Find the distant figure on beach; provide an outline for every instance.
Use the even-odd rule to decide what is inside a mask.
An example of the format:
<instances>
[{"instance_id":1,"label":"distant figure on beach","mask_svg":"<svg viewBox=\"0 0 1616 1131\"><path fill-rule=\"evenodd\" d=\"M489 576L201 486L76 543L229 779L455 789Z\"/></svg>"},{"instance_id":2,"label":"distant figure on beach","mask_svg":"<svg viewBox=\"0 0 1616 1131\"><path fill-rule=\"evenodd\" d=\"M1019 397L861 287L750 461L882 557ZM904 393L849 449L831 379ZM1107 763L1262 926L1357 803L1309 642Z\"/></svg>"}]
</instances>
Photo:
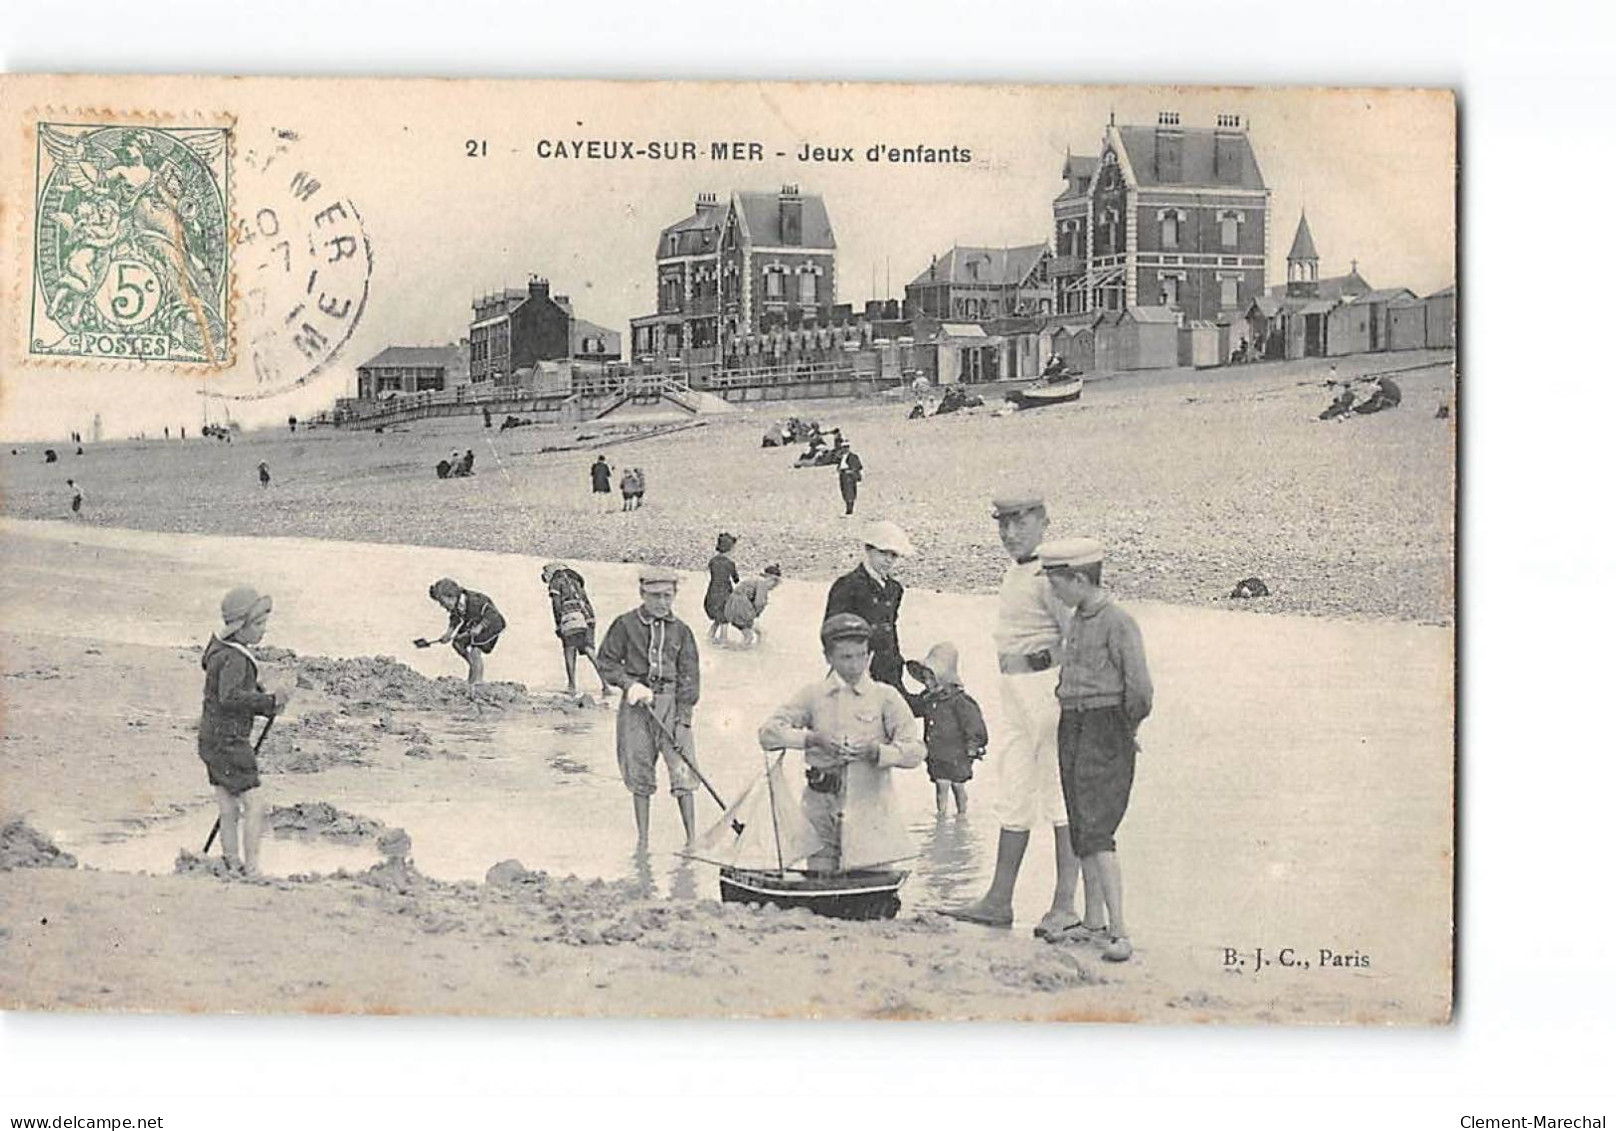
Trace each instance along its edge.
<instances>
[{"instance_id":1,"label":"distant figure on beach","mask_svg":"<svg viewBox=\"0 0 1616 1131\"><path fill-rule=\"evenodd\" d=\"M44 463L49 464L54 463L58 461L58 457L57 452L53 449L49 448L44 451Z\"/></svg>"},{"instance_id":2,"label":"distant figure on beach","mask_svg":"<svg viewBox=\"0 0 1616 1131\"><path fill-rule=\"evenodd\" d=\"M1389 376L1383 376L1376 378L1368 393L1360 402L1353 406L1353 412L1360 414L1370 414L1399 406L1402 398L1400 386Z\"/></svg>"},{"instance_id":3,"label":"distant figure on beach","mask_svg":"<svg viewBox=\"0 0 1616 1131\"><path fill-rule=\"evenodd\" d=\"M271 481L271 476L269 468L266 461L260 461L257 466L258 478L262 488L268 488Z\"/></svg>"},{"instance_id":4,"label":"distant figure on beach","mask_svg":"<svg viewBox=\"0 0 1616 1131\"><path fill-rule=\"evenodd\" d=\"M482 410L483 421L485 429L492 428L491 410L485 405Z\"/></svg>"},{"instance_id":5,"label":"distant figure on beach","mask_svg":"<svg viewBox=\"0 0 1616 1131\"><path fill-rule=\"evenodd\" d=\"M631 509L634 485L632 468L624 468L619 479L619 488L622 500L622 511L626 512Z\"/></svg>"},{"instance_id":6,"label":"distant figure on beach","mask_svg":"<svg viewBox=\"0 0 1616 1131\"><path fill-rule=\"evenodd\" d=\"M832 584L828 594L824 617L826 621L840 613L854 613L869 626L869 643L872 656L869 667L871 678L903 691L904 662L899 641L897 623L904 587L891 575L900 557L914 555L914 548L905 532L891 521L869 523L860 539L864 554L864 561Z\"/></svg>"},{"instance_id":7,"label":"distant figure on beach","mask_svg":"<svg viewBox=\"0 0 1616 1131\"><path fill-rule=\"evenodd\" d=\"M575 698L578 694L576 680L577 657L581 654L589 660L600 681L603 701L609 698L610 688L601 672L595 649L596 614L586 592L584 579L579 572L560 562L550 562L543 567L541 574L551 601L556 634L562 645L568 695Z\"/></svg>"},{"instance_id":8,"label":"distant figure on beach","mask_svg":"<svg viewBox=\"0 0 1616 1131\"><path fill-rule=\"evenodd\" d=\"M297 419L295 415L289 415L287 419L289 430L291 433L295 434L297 429Z\"/></svg>"},{"instance_id":9,"label":"distant figure on beach","mask_svg":"<svg viewBox=\"0 0 1616 1131\"><path fill-rule=\"evenodd\" d=\"M168 426L164 426L164 437L166 443L170 438L170 432ZM78 439L75 433L75 441Z\"/></svg>"},{"instance_id":10,"label":"distant figure on beach","mask_svg":"<svg viewBox=\"0 0 1616 1131\"><path fill-rule=\"evenodd\" d=\"M468 664L467 684L474 686L482 682L484 671L483 657L493 651L507 623L487 595L461 587L451 578L441 578L429 587L429 596L447 611L449 616L448 627L435 643L450 643L453 648Z\"/></svg>"},{"instance_id":11,"label":"distant figure on beach","mask_svg":"<svg viewBox=\"0 0 1616 1131\"><path fill-rule=\"evenodd\" d=\"M82 445L77 448L75 452L76 456L84 456L84 451Z\"/></svg>"},{"instance_id":12,"label":"distant figure on beach","mask_svg":"<svg viewBox=\"0 0 1616 1131\"><path fill-rule=\"evenodd\" d=\"M183 442L186 438L186 430L185 426L180 426L180 438Z\"/></svg>"},{"instance_id":13,"label":"distant figure on beach","mask_svg":"<svg viewBox=\"0 0 1616 1131\"><path fill-rule=\"evenodd\" d=\"M936 813L940 816L946 815L949 797L953 798L958 816L967 814L968 800L966 784L973 778L973 763L984 756L989 736L979 705L965 690L958 674L958 649L947 641L934 645L923 661L908 661L905 668L926 690L911 701L915 714L923 720L927 773L935 788Z\"/></svg>"},{"instance_id":14,"label":"distant figure on beach","mask_svg":"<svg viewBox=\"0 0 1616 1131\"><path fill-rule=\"evenodd\" d=\"M599 663L606 682L624 690L616 722L616 751L621 776L633 799L638 851L647 851L650 823L650 803L657 784L656 763L659 756L666 762L671 791L676 799L688 843L695 835L694 790L698 782L694 769L693 713L700 696L700 663L697 642L690 628L672 613L678 576L670 569L648 566L639 571L640 606L617 617L607 629L599 650Z\"/></svg>"},{"instance_id":15,"label":"distant figure on beach","mask_svg":"<svg viewBox=\"0 0 1616 1131\"><path fill-rule=\"evenodd\" d=\"M85 494L81 486L70 478L66 481L71 493L70 502L71 514L76 517L80 515L85 498Z\"/></svg>"},{"instance_id":16,"label":"distant figure on beach","mask_svg":"<svg viewBox=\"0 0 1616 1131\"><path fill-rule=\"evenodd\" d=\"M459 464L454 470L454 476L459 477L468 477L474 475L474 462L475 456L473 450L467 449L462 456Z\"/></svg>"},{"instance_id":17,"label":"distant figure on beach","mask_svg":"<svg viewBox=\"0 0 1616 1131\"><path fill-rule=\"evenodd\" d=\"M1356 397L1351 387L1343 387L1333 402L1319 414L1318 419L1322 421L1344 417L1352 411Z\"/></svg>"},{"instance_id":18,"label":"distant figure on beach","mask_svg":"<svg viewBox=\"0 0 1616 1131\"><path fill-rule=\"evenodd\" d=\"M848 448L842 456L838 469L838 478L839 488L845 509L845 516L853 515L857 499L858 492L863 473L863 464L857 454Z\"/></svg>"},{"instance_id":19,"label":"distant figure on beach","mask_svg":"<svg viewBox=\"0 0 1616 1131\"><path fill-rule=\"evenodd\" d=\"M777 587L782 578L782 569L777 563L765 568L760 576L739 582L727 600L725 608L725 618L727 623L740 629L743 637L742 643L744 647L752 647L762 634L756 623L766 607L770 593Z\"/></svg>"},{"instance_id":20,"label":"distant figure on beach","mask_svg":"<svg viewBox=\"0 0 1616 1131\"><path fill-rule=\"evenodd\" d=\"M439 479L448 479L452 470L452 466L449 460L440 460L436 466L436 474Z\"/></svg>"},{"instance_id":21,"label":"distant figure on beach","mask_svg":"<svg viewBox=\"0 0 1616 1131\"><path fill-rule=\"evenodd\" d=\"M725 611L729 598L741 576L731 555L737 540L734 535L723 531L717 536L715 553L708 562L709 582L702 606L710 622L708 640L718 642L724 640L727 623Z\"/></svg>"},{"instance_id":22,"label":"distant figure on beach","mask_svg":"<svg viewBox=\"0 0 1616 1131\"><path fill-rule=\"evenodd\" d=\"M646 475L643 469L637 466L633 470L634 483L633 490L633 509L638 509L642 506L646 488Z\"/></svg>"},{"instance_id":23,"label":"distant figure on beach","mask_svg":"<svg viewBox=\"0 0 1616 1131\"><path fill-rule=\"evenodd\" d=\"M273 606L272 599L249 586L233 587L221 601L222 631L210 638L200 661L205 671L204 697L198 733L198 754L206 767L219 809L219 830L225 863L231 871L256 876L264 815L256 753L250 737L256 716L272 719L285 710L292 693L288 688L269 693L259 681L257 661L250 648L262 641Z\"/></svg>"},{"instance_id":24,"label":"distant figure on beach","mask_svg":"<svg viewBox=\"0 0 1616 1131\"><path fill-rule=\"evenodd\" d=\"M591 492L599 509L604 512L610 512L612 508L612 469L603 454L598 454L590 469Z\"/></svg>"}]
</instances>

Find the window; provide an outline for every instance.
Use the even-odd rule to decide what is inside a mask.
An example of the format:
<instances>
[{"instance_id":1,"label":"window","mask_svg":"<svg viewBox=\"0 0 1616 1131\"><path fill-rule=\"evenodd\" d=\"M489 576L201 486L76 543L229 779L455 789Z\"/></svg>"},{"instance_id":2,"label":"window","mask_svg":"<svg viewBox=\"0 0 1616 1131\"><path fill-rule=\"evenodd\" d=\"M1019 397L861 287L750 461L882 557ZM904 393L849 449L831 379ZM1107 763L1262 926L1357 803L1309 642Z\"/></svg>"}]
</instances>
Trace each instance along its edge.
<instances>
[{"instance_id":1,"label":"window","mask_svg":"<svg viewBox=\"0 0 1616 1131\"><path fill-rule=\"evenodd\" d=\"M1169 212L1162 217L1161 224L1161 246L1165 249L1177 249L1179 245L1179 222L1176 213Z\"/></svg>"},{"instance_id":2,"label":"window","mask_svg":"<svg viewBox=\"0 0 1616 1131\"><path fill-rule=\"evenodd\" d=\"M1238 212L1226 211L1220 214L1220 225L1221 245L1226 248L1233 248L1238 246L1238 236L1240 224L1240 216Z\"/></svg>"},{"instance_id":3,"label":"window","mask_svg":"<svg viewBox=\"0 0 1616 1131\"><path fill-rule=\"evenodd\" d=\"M1224 275L1219 277L1220 287L1220 305L1226 308L1238 306L1239 301L1238 292L1239 276Z\"/></svg>"},{"instance_id":4,"label":"window","mask_svg":"<svg viewBox=\"0 0 1616 1131\"><path fill-rule=\"evenodd\" d=\"M771 269L765 272L765 296L769 299L784 299L784 277L782 271Z\"/></svg>"},{"instance_id":5,"label":"window","mask_svg":"<svg viewBox=\"0 0 1616 1131\"><path fill-rule=\"evenodd\" d=\"M805 271L801 276L801 303L806 306L812 306L817 304L817 275L811 271Z\"/></svg>"},{"instance_id":6,"label":"window","mask_svg":"<svg viewBox=\"0 0 1616 1131\"><path fill-rule=\"evenodd\" d=\"M1179 301L1179 295L1180 279L1174 276L1166 276L1161 279L1161 288L1160 293L1162 305L1176 307Z\"/></svg>"}]
</instances>

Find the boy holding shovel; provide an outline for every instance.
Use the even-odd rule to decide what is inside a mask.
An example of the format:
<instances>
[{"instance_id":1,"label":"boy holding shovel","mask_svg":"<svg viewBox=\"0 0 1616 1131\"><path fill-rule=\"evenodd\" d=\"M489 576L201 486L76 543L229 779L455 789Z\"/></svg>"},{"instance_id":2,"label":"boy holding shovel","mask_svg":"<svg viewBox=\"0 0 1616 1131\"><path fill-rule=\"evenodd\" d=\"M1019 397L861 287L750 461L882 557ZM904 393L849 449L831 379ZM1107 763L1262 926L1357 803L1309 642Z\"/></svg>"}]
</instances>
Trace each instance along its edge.
<instances>
[{"instance_id":1,"label":"boy holding shovel","mask_svg":"<svg viewBox=\"0 0 1616 1131\"><path fill-rule=\"evenodd\" d=\"M223 854L230 870L251 876L257 874L264 808L258 790L260 780L255 748L249 739L255 717L272 718L284 710L292 693L286 688L269 693L259 684L257 662L249 647L262 641L274 602L248 585L231 589L220 604L224 630L209 639L201 661L205 670L204 701L198 733L198 751L216 795Z\"/></svg>"},{"instance_id":2,"label":"boy holding shovel","mask_svg":"<svg viewBox=\"0 0 1616 1131\"><path fill-rule=\"evenodd\" d=\"M598 651L598 668L605 682L624 690L616 725L616 751L620 773L633 798L638 853L647 851L650 821L650 801L656 789L656 762L659 755L666 760L671 791L677 803L688 843L695 835L694 791L698 783L694 767L693 712L700 695L699 651L693 631L672 612L678 578L672 569L648 566L639 571L640 606L617 617L607 630Z\"/></svg>"}]
</instances>

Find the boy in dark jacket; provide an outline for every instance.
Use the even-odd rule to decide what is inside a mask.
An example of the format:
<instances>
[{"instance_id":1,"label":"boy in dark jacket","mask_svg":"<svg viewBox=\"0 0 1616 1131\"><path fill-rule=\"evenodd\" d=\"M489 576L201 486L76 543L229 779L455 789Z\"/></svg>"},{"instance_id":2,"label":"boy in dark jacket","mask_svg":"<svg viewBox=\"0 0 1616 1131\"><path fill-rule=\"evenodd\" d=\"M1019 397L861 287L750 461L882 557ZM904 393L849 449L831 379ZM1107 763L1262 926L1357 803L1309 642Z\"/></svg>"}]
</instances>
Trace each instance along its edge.
<instances>
[{"instance_id":1,"label":"boy in dark jacket","mask_svg":"<svg viewBox=\"0 0 1616 1131\"><path fill-rule=\"evenodd\" d=\"M256 660L249 648L262 640L273 605L271 598L245 585L229 590L220 606L225 628L208 642L201 661L206 673L202 714L198 732L198 753L207 768L219 807L219 828L225 861L232 870L257 875L263 817L259 771L250 735L256 716L272 717L284 710L291 691L267 692L259 682Z\"/></svg>"},{"instance_id":2,"label":"boy in dark jacket","mask_svg":"<svg viewBox=\"0 0 1616 1131\"><path fill-rule=\"evenodd\" d=\"M936 789L936 809L939 816L945 815L951 792L958 815L966 815L968 803L966 784L973 777L973 761L984 757L989 735L978 703L964 690L958 675L958 650L952 643L944 642L933 647L922 662L908 661L906 671L925 686L925 693L911 700L914 713L923 719L927 772Z\"/></svg>"}]
</instances>

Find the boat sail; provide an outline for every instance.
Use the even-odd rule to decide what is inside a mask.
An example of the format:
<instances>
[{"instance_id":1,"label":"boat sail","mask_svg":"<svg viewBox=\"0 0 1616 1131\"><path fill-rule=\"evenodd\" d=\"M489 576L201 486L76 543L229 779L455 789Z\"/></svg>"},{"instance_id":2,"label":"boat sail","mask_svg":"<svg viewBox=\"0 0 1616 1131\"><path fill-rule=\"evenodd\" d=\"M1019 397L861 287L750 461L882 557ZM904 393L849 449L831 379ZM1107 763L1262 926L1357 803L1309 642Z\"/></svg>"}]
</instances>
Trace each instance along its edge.
<instances>
[{"instance_id":1,"label":"boat sail","mask_svg":"<svg viewBox=\"0 0 1616 1131\"><path fill-rule=\"evenodd\" d=\"M825 847L802 811L785 779L783 750L766 763L766 771L751 783L711 828L688 846L682 854L690 858L726 867L783 871L801 866L808 858Z\"/></svg>"}]
</instances>

